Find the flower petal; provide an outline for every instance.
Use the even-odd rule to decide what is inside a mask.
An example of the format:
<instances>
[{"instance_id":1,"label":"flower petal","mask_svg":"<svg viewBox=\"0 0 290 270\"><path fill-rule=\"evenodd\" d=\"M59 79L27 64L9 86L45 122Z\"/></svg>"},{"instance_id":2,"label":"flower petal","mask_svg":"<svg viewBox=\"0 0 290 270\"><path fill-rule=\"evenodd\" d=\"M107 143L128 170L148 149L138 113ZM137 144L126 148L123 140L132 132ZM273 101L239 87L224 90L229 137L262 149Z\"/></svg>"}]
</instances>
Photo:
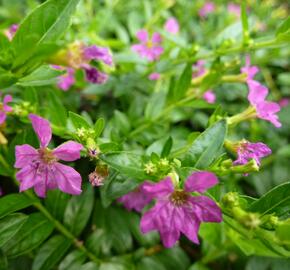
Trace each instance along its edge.
<instances>
[{"instance_id":1,"label":"flower petal","mask_svg":"<svg viewBox=\"0 0 290 270\"><path fill-rule=\"evenodd\" d=\"M174 187L170 177L168 177L164 179L157 183L147 182L149 181L144 182L142 186L140 187L142 191L146 194L147 194L153 198L162 198L170 194L174 191Z\"/></svg>"},{"instance_id":2,"label":"flower petal","mask_svg":"<svg viewBox=\"0 0 290 270\"><path fill-rule=\"evenodd\" d=\"M15 148L15 154L16 160L14 166L16 168L21 168L25 166L34 160L36 160L39 156L39 155L36 149L31 146L27 144L23 144L25 145L17 145Z\"/></svg>"},{"instance_id":3,"label":"flower petal","mask_svg":"<svg viewBox=\"0 0 290 270\"><path fill-rule=\"evenodd\" d=\"M166 248L170 248L174 246L180 237L180 232L174 228L171 228L167 230L160 230L160 236L163 244Z\"/></svg>"},{"instance_id":4,"label":"flower petal","mask_svg":"<svg viewBox=\"0 0 290 270\"><path fill-rule=\"evenodd\" d=\"M3 100L3 104L5 105L13 100L12 96L10 95L5 95L5 96Z\"/></svg>"},{"instance_id":5,"label":"flower petal","mask_svg":"<svg viewBox=\"0 0 290 270\"><path fill-rule=\"evenodd\" d=\"M4 123L6 119L6 113L4 111L0 111L0 125Z\"/></svg>"},{"instance_id":6,"label":"flower petal","mask_svg":"<svg viewBox=\"0 0 290 270\"><path fill-rule=\"evenodd\" d=\"M80 144L76 142L72 141L69 141L62 144L55 149L54 148L53 153L58 159L66 161L72 161L76 160L80 158L80 152L83 148L84 147Z\"/></svg>"},{"instance_id":7,"label":"flower petal","mask_svg":"<svg viewBox=\"0 0 290 270\"><path fill-rule=\"evenodd\" d=\"M248 80L247 82L249 89L248 99L249 101L252 105L256 105L262 102L264 102L265 99L268 94L268 90L267 87L264 86L258 82L253 80Z\"/></svg>"},{"instance_id":8,"label":"flower petal","mask_svg":"<svg viewBox=\"0 0 290 270\"><path fill-rule=\"evenodd\" d=\"M51 127L49 121L39 116L32 114L30 114L29 117L32 123L33 128L39 139L41 147L47 147L51 139L52 135Z\"/></svg>"},{"instance_id":9,"label":"flower petal","mask_svg":"<svg viewBox=\"0 0 290 270\"><path fill-rule=\"evenodd\" d=\"M198 233L200 225L200 221L196 215L195 213L189 213L188 211L184 210L185 214L184 215L184 219L182 223L182 227L180 229L183 234L194 243L199 244Z\"/></svg>"},{"instance_id":10,"label":"flower petal","mask_svg":"<svg viewBox=\"0 0 290 270\"><path fill-rule=\"evenodd\" d=\"M154 32L152 36L152 41L153 43L157 43L158 44L162 42L162 38L160 34L156 32Z\"/></svg>"},{"instance_id":11,"label":"flower petal","mask_svg":"<svg viewBox=\"0 0 290 270\"><path fill-rule=\"evenodd\" d=\"M82 180L81 176L76 170L71 167L62 164L57 162L54 166L55 170L54 174L54 178L55 178L59 189L64 192L69 194L78 195L82 192L81 188L81 184Z\"/></svg>"},{"instance_id":12,"label":"flower petal","mask_svg":"<svg viewBox=\"0 0 290 270\"><path fill-rule=\"evenodd\" d=\"M148 32L146 30L142 29L143 30L139 30L136 34L137 39L142 43L146 43L148 40Z\"/></svg>"},{"instance_id":13,"label":"flower petal","mask_svg":"<svg viewBox=\"0 0 290 270\"><path fill-rule=\"evenodd\" d=\"M192 203L194 210L195 213L201 221L206 222L221 222L222 220L222 215L221 210L215 202L211 199L205 196L196 196L194 197L190 197L189 201Z\"/></svg>"},{"instance_id":14,"label":"flower petal","mask_svg":"<svg viewBox=\"0 0 290 270\"><path fill-rule=\"evenodd\" d=\"M189 192L193 192L196 191L200 193L202 193L206 191L208 189L218 184L218 180L215 174L214 174L210 172L205 171L201 172L195 172L187 178L186 182L185 183L185 191Z\"/></svg>"},{"instance_id":15,"label":"flower petal","mask_svg":"<svg viewBox=\"0 0 290 270\"><path fill-rule=\"evenodd\" d=\"M37 170L32 166L28 165L24 167L16 174L16 178L20 183L20 192L24 191L34 186L37 175L36 176Z\"/></svg>"}]
</instances>

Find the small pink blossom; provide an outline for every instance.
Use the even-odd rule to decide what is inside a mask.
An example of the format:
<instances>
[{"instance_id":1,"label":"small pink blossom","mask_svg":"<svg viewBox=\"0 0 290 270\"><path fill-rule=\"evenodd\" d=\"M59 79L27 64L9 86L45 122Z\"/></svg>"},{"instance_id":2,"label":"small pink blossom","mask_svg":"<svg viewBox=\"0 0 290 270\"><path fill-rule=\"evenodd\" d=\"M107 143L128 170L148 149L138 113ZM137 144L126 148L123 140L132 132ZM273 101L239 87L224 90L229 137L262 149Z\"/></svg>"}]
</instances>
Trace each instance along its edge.
<instances>
[{"instance_id":1,"label":"small pink blossom","mask_svg":"<svg viewBox=\"0 0 290 270\"><path fill-rule=\"evenodd\" d=\"M205 61L203 60L198 60L192 67L194 71L193 70L192 78L197 78L205 74L206 71L205 66Z\"/></svg>"},{"instance_id":2,"label":"small pink blossom","mask_svg":"<svg viewBox=\"0 0 290 270\"><path fill-rule=\"evenodd\" d=\"M241 8L240 5L233 3L229 3L227 7L228 12L233 14L237 17L240 17L241 12Z\"/></svg>"},{"instance_id":3,"label":"small pink blossom","mask_svg":"<svg viewBox=\"0 0 290 270\"><path fill-rule=\"evenodd\" d=\"M149 61L151 62L159 59L164 50L162 46L161 47L162 40L161 36L158 32L153 33L152 38L150 39L147 31L145 30L139 30L136 35L138 40L140 41L140 44L135 44L131 47L134 52L138 53L141 57L145 58Z\"/></svg>"},{"instance_id":4,"label":"small pink blossom","mask_svg":"<svg viewBox=\"0 0 290 270\"><path fill-rule=\"evenodd\" d=\"M272 153L271 149L266 145L265 144L260 142L256 143L252 143L247 141L243 141L238 145L237 150L238 157L237 160L233 163L236 164L243 165L247 163L253 158L256 162L259 167L260 165L260 159L269 155Z\"/></svg>"},{"instance_id":5,"label":"small pink blossom","mask_svg":"<svg viewBox=\"0 0 290 270\"><path fill-rule=\"evenodd\" d=\"M141 212L144 207L152 201L152 197L149 195L143 192L142 188L145 184L147 182L145 182L139 186L139 187L125 195L116 200L119 202L123 204L124 204L125 208L130 211L134 209L135 211L140 212Z\"/></svg>"},{"instance_id":6,"label":"small pink blossom","mask_svg":"<svg viewBox=\"0 0 290 270\"><path fill-rule=\"evenodd\" d=\"M11 102L13 99L11 95L5 95L3 99L3 103L0 102L0 125L4 123L7 117L7 113L12 111L13 110L12 107L8 106L7 104ZM0 98L2 94L3 93L0 93Z\"/></svg>"},{"instance_id":7,"label":"small pink blossom","mask_svg":"<svg viewBox=\"0 0 290 270\"><path fill-rule=\"evenodd\" d=\"M91 46L89 46L84 48L83 53L83 57L87 60L96 60L101 61L106 64L110 66L114 65L113 64L113 59L111 54L110 53L108 48L103 47L99 47L95 45Z\"/></svg>"},{"instance_id":8,"label":"small pink blossom","mask_svg":"<svg viewBox=\"0 0 290 270\"><path fill-rule=\"evenodd\" d=\"M196 196L191 195L192 192L204 193L208 189L214 186L218 183L218 179L212 172L195 172L187 178L183 189L175 188L170 177L164 179L157 183L145 182L142 187L143 192L156 199L156 204L141 217L141 232L146 233L155 230L159 231L161 239L165 247L170 248L178 241L181 233L187 236L194 243L199 244L198 233L200 224L203 222L222 222L222 214L220 209L216 203L211 199L205 196L200 195Z\"/></svg>"},{"instance_id":9,"label":"small pink blossom","mask_svg":"<svg viewBox=\"0 0 290 270\"><path fill-rule=\"evenodd\" d=\"M75 80L75 70L71 68L66 68L66 74L59 76L57 86L58 84L58 87L64 91L70 90L69 89L73 84L74 86Z\"/></svg>"},{"instance_id":10,"label":"small pink blossom","mask_svg":"<svg viewBox=\"0 0 290 270\"><path fill-rule=\"evenodd\" d=\"M175 19L177 18L172 17L168 19L165 24L164 27L166 31L172 34L177 34L179 31L179 24L177 20Z\"/></svg>"},{"instance_id":11,"label":"small pink blossom","mask_svg":"<svg viewBox=\"0 0 290 270\"><path fill-rule=\"evenodd\" d=\"M248 76L246 81L249 89L248 99L251 105L255 108L257 117L265 120L271 122L274 126L278 128L282 126L276 113L280 112L280 107L278 103L267 101L266 102L266 98L268 94L268 90L265 86L254 80L254 77L259 70L256 66L250 66L250 60L248 56L246 59L246 66L242 67L240 71Z\"/></svg>"},{"instance_id":12,"label":"small pink blossom","mask_svg":"<svg viewBox=\"0 0 290 270\"><path fill-rule=\"evenodd\" d=\"M287 107L289 105L290 99L288 98L283 98L279 100L278 103L280 106L281 107Z\"/></svg>"},{"instance_id":13,"label":"small pink blossom","mask_svg":"<svg viewBox=\"0 0 290 270\"><path fill-rule=\"evenodd\" d=\"M84 67L84 69L86 76L86 80L92 83L97 84L102 84L106 83L108 79L108 75L91 66L87 66L89 67Z\"/></svg>"},{"instance_id":14,"label":"small pink blossom","mask_svg":"<svg viewBox=\"0 0 290 270\"><path fill-rule=\"evenodd\" d=\"M206 91L203 95L203 99L207 102L211 104L215 103L216 97L215 93L211 90Z\"/></svg>"},{"instance_id":15,"label":"small pink blossom","mask_svg":"<svg viewBox=\"0 0 290 270\"><path fill-rule=\"evenodd\" d=\"M40 197L45 197L47 189L55 189L57 188L66 193L77 195L81 193L81 177L79 173L71 167L59 163L59 160L72 162L80 158L80 151L83 149L82 145L73 141L67 141L56 148L52 150L47 147L51 139L52 135L51 127L49 121L39 116L30 113L29 117L32 123L33 128L40 142L40 148L36 149L27 144L16 146L16 161L13 167L20 169L16 175L16 179L20 181L20 192L21 192L33 187L36 193Z\"/></svg>"},{"instance_id":16,"label":"small pink blossom","mask_svg":"<svg viewBox=\"0 0 290 270\"><path fill-rule=\"evenodd\" d=\"M13 38L17 31L19 27L19 25L17 24L12 24L9 28L9 29L5 31L5 34L10 41L12 41Z\"/></svg>"},{"instance_id":17,"label":"small pink blossom","mask_svg":"<svg viewBox=\"0 0 290 270\"><path fill-rule=\"evenodd\" d=\"M200 17L204 18L209 14L214 12L215 10L215 4L213 2L207 1L199 11L198 13Z\"/></svg>"},{"instance_id":18,"label":"small pink blossom","mask_svg":"<svg viewBox=\"0 0 290 270\"><path fill-rule=\"evenodd\" d=\"M148 78L150 79L148 80L156 80L160 79L161 74L160 76L160 74L155 72L156 73L151 73Z\"/></svg>"}]
</instances>

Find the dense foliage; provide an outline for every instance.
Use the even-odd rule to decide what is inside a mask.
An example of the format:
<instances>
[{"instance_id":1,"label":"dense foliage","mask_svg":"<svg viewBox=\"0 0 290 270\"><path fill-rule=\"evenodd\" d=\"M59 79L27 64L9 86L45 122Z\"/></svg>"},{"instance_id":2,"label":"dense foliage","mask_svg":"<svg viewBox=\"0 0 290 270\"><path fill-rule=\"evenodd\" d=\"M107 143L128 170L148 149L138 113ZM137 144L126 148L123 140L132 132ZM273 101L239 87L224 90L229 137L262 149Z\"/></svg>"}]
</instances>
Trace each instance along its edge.
<instances>
[{"instance_id":1,"label":"dense foliage","mask_svg":"<svg viewBox=\"0 0 290 270\"><path fill-rule=\"evenodd\" d=\"M289 164L290 98L290 25L288 1L270 0L247 1L161 0L0 0L0 269L21 269L141 270L272 269L290 269L290 168Z\"/></svg>"}]
</instances>

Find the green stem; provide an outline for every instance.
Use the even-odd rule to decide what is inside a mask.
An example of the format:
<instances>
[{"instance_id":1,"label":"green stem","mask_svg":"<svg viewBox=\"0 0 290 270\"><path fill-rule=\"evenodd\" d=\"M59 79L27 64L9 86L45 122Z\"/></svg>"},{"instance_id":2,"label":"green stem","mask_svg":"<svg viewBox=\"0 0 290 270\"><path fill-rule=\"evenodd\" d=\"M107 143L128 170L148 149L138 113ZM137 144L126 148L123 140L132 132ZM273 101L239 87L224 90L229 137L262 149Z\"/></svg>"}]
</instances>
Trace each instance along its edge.
<instances>
[{"instance_id":1,"label":"green stem","mask_svg":"<svg viewBox=\"0 0 290 270\"><path fill-rule=\"evenodd\" d=\"M241 17L243 32L243 45L247 46L248 45L250 40L249 39L249 28L247 14L247 1L245 0L241 0Z\"/></svg>"}]
</instances>

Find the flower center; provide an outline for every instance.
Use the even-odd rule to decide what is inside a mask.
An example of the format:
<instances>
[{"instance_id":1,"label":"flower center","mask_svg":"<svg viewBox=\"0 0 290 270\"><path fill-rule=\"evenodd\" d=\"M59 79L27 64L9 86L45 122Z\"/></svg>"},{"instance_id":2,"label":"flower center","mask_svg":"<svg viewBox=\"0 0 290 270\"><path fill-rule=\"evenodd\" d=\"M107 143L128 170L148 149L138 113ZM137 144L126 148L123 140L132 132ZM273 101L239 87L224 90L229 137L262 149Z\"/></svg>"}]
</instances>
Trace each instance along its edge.
<instances>
[{"instance_id":1,"label":"flower center","mask_svg":"<svg viewBox=\"0 0 290 270\"><path fill-rule=\"evenodd\" d=\"M174 205L179 206L180 206L186 203L189 197L189 194L186 192L182 190L176 190L171 194L170 199L170 200Z\"/></svg>"},{"instance_id":2,"label":"flower center","mask_svg":"<svg viewBox=\"0 0 290 270\"><path fill-rule=\"evenodd\" d=\"M39 151L38 152L42 161L47 164L51 164L57 161L57 159L53 154L51 150L47 148L41 148L37 150Z\"/></svg>"},{"instance_id":3,"label":"flower center","mask_svg":"<svg viewBox=\"0 0 290 270\"><path fill-rule=\"evenodd\" d=\"M4 104L0 103L0 111L2 111L4 106L2 105Z\"/></svg>"},{"instance_id":4,"label":"flower center","mask_svg":"<svg viewBox=\"0 0 290 270\"><path fill-rule=\"evenodd\" d=\"M149 40L146 42L146 46L149 48L152 48L154 44L153 43L151 40Z\"/></svg>"}]
</instances>

